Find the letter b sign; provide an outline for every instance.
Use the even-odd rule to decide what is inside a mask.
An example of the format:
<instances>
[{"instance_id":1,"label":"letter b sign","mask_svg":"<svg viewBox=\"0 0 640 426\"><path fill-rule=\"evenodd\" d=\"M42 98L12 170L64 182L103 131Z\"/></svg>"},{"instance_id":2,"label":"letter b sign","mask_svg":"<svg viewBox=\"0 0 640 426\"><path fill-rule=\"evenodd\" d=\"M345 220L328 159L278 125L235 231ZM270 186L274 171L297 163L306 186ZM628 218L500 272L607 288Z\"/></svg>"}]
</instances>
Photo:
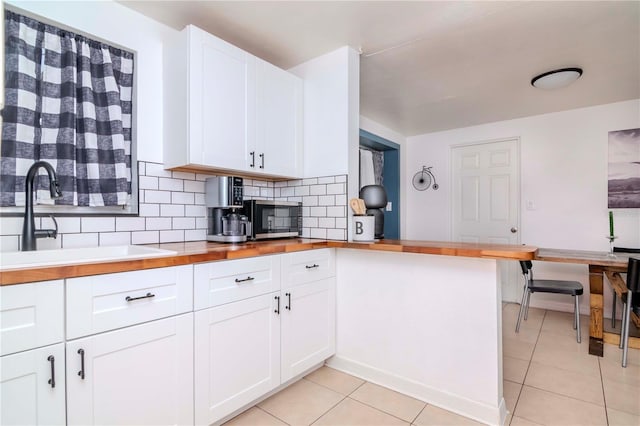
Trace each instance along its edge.
<instances>
[{"instance_id":1,"label":"letter b sign","mask_svg":"<svg viewBox=\"0 0 640 426\"><path fill-rule=\"evenodd\" d=\"M355 228L356 235L362 235L364 231L363 230L363 223L359 221L355 221L356 229Z\"/></svg>"}]
</instances>

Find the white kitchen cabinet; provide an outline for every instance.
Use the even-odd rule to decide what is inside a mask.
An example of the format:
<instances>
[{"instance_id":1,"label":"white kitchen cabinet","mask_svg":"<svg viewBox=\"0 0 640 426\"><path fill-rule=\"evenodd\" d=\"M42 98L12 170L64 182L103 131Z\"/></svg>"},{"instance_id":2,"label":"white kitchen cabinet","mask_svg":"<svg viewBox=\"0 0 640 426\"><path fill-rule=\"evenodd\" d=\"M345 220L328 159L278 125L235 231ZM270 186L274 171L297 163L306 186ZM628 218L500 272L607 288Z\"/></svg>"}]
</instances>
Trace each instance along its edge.
<instances>
[{"instance_id":1,"label":"white kitchen cabinet","mask_svg":"<svg viewBox=\"0 0 640 426\"><path fill-rule=\"evenodd\" d=\"M65 408L64 343L56 344L0 357L0 425L65 425Z\"/></svg>"},{"instance_id":2,"label":"white kitchen cabinet","mask_svg":"<svg viewBox=\"0 0 640 426\"><path fill-rule=\"evenodd\" d=\"M67 342L66 350L67 356L67 396L68 424L73 425L107 424L112 425L180 425L193 424L193 313L188 313Z\"/></svg>"},{"instance_id":3,"label":"white kitchen cabinet","mask_svg":"<svg viewBox=\"0 0 640 426\"><path fill-rule=\"evenodd\" d=\"M20 284L0 287L0 356L55 343L62 342L64 337L64 288L62 279L25 284Z\"/></svg>"},{"instance_id":4,"label":"white kitchen cabinet","mask_svg":"<svg viewBox=\"0 0 640 426\"><path fill-rule=\"evenodd\" d=\"M67 320L67 339L71 339L188 312L193 310L193 266L189 265L80 277L66 280Z\"/></svg>"},{"instance_id":5,"label":"white kitchen cabinet","mask_svg":"<svg viewBox=\"0 0 640 426\"><path fill-rule=\"evenodd\" d=\"M253 144L255 137L255 57L240 49L192 25L188 25L173 42L168 43L165 52L165 120L164 163L166 168L182 167L245 170L248 163L248 143Z\"/></svg>"},{"instance_id":6,"label":"white kitchen cabinet","mask_svg":"<svg viewBox=\"0 0 640 426\"><path fill-rule=\"evenodd\" d=\"M200 311L195 313L195 425L206 425L217 421L248 404L280 385L280 325L277 311L279 292L262 295Z\"/></svg>"},{"instance_id":7,"label":"white kitchen cabinet","mask_svg":"<svg viewBox=\"0 0 640 426\"><path fill-rule=\"evenodd\" d=\"M281 382L285 382L332 356L335 352L335 276L322 280L313 282L282 290L283 296L283 308L281 318Z\"/></svg>"},{"instance_id":8,"label":"white kitchen cabinet","mask_svg":"<svg viewBox=\"0 0 640 426\"><path fill-rule=\"evenodd\" d=\"M302 84L299 78L262 60L190 24L173 40L166 44L164 58L164 164L167 169L180 168L252 175L283 177L299 177L301 173L302 151Z\"/></svg>"},{"instance_id":9,"label":"white kitchen cabinet","mask_svg":"<svg viewBox=\"0 0 640 426\"><path fill-rule=\"evenodd\" d=\"M283 281L282 285L281 346L281 381L285 382L335 354L335 320L336 314L335 249L320 249L286 254L282 256Z\"/></svg>"},{"instance_id":10,"label":"white kitchen cabinet","mask_svg":"<svg viewBox=\"0 0 640 426\"><path fill-rule=\"evenodd\" d=\"M256 160L254 170L265 174L296 177L301 175L302 161L302 150L303 128L302 109L303 93L302 80L298 77L256 57L256 90L257 94L255 147L250 151L255 153Z\"/></svg>"}]
</instances>

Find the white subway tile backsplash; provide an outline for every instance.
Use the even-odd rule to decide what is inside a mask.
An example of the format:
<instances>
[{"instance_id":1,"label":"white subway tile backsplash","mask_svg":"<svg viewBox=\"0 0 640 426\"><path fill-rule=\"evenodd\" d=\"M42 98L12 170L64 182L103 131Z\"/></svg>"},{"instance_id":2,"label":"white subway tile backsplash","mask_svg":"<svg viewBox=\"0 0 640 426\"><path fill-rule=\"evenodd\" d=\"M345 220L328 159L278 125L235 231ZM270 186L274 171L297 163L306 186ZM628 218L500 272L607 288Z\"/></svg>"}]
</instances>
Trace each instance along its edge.
<instances>
[{"instance_id":1,"label":"white subway tile backsplash","mask_svg":"<svg viewBox=\"0 0 640 426\"><path fill-rule=\"evenodd\" d=\"M158 188L158 177L146 176L139 176L139 182L138 180L139 189L143 190L147 189L152 190L157 190Z\"/></svg>"},{"instance_id":2,"label":"white subway tile backsplash","mask_svg":"<svg viewBox=\"0 0 640 426\"><path fill-rule=\"evenodd\" d=\"M294 187L294 195L297 196L306 196L310 195L310 191L309 186L298 186Z\"/></svg>"},{"instance_id":3,"label":"white subway tile backsplash","mask_svg":"<svg viewBox=\"0 0 640 426\"><path fill-rule=\"evenodd\" d=\"M171 203L174 204L194 204L195 200L195 198L194 193L176 192L172 192L171 195Z\"/></svg>"},{"instance_id":4,"label":"white subway tile backsplash","mask_svg":"<svg viewBox=\"0 0 640 426\"><path fill-rule=\"evenodd\" d=\"M207 211L206 212L206 207L201 205L186 205L185 208L185 216L192 217L206 217Z\"/></svg>"},{"instance_id":5,"label":"white subway tile backsplash","mask_svg":"<svg viewBox=\"0 0 640 426\"><path fill-rule=\"evenodd\" d=\"M23 217L0 217L1 231L2 235L21 235L22 231L23 223Z\"/></svg>"},{"instance_id":6,"label":"white subway tile backsplash","mask_svg":"<svg viewBox=\"0 0 640 426\"><path fill-rule=\"evenodd\" d=\"M116 217L116 226L115 231L135 231L145 229L145 219L142 217Z\"/></svg>"},{"instance_id":7,"label":"white subway tile backsplash","mask_svg":"<svg viewBox=\"0 0 640 426\"><path fill-rule=\"evenodd\" d=\"M321 206L331 206L335 205L335 196L333 195L326 195L324 196L319 196L318 199L318 204Z\"/></svg>"},{"instance_id":8,"label":"white subway tile backsplash","mask_svg":"<svg viewBox=\"0 0 640 426\"><path fill-rule=\"evenodd\" d=\"M295 187L284 187L280 189L280 195L281 197L285 197L294 196L295 194Z\"/></svg>"},{"instance_id":9,"label":"white subway tile backsplash","mask_svg":"<svg viewBox=\"0 0 640 426\"><path fill-rule=\"evenodd\" d=\"M138 165L139 175L139 216L83 217L58 217L59 235L57 239L38 239L38 248L83 247L102 245L140 244L205 240L208 224L204 192L204 182L211 174L166 171L161 164L140 161ZM342 239L341 235L346 235L346 176L328 176L307 179L272 182L259 179L245 179L245 197L256 199L274 199L301 202L303 219L302 237ZM0 221L0 251L13 251L18 250L23 221L22 217L2 217ZM47 217L35 219L37 228L53 228L53 222Z\"/></svg>"},{"instance_id":10,"label":"white subway tile backsplash","mask_svg":"<svg viewBox=\"0 0 640 426\"><path fill-rule=\"evenodd\" d=\"M115 217L82 217L81 220L81 233L98 232L111 232L115 231Z\"/></svg>"},{"instance_id":11,"label":"white subway tile backsplash","mask_svg":"<svg viewBox=\"0 0 640 426\"><path fill-rule=\"evenodd\" d=\"M311 207L319 205L318 204L318 198L319 197L311 195L313 196L307 196L303 197L303 205Z\"/></svg>"},{"instance_id":12,"label":"white subway tile backsplash","mask_svg":"<svg viewBox=\"0 0 640 426\"><path fill-rule=\"evenodd\" d=\"M159 231L139 231L131 233L131 240L132 244L148 244L159 243Z\"/></svg>"},{"instance_id":13,"label":"white subway tile backsplash","mask_svg":"<svg viewBox=\"0 0 640 426\"><path fill-rule=\"evenodd\" d=\"M145 175L148 176L166 177L170 177L172 176L171 171L169 171L164 169L162 164L154 163L146 163L146 170Z\"/></svg>"},{"instance_id":14,"label":"white subway tile backsplash","mask_svg":"<svg viewBox=\"0 0 640 426\"><path fill-rule=\"evenodd\" d=\"M160 206L157 204L142 204L142 202L139 206L139 215L142 217L150 217L159 216L160 214Z\"/></svg>"},{"instance_id":15,"label":"white subway tile backsplash","mask_svg":"<svg viewBox=\"0 0 640 426\"><path fill-rule=\"evenodd\" d=\"M185 229L194 229L195 227L195 218L191 217L174 217L172 223L172 227L174 230Z\"/></svg>"},{"instance_id":16,"label":"white subway tile backsplash","mask_svg":"<svg viewBox=\"0 0 640 426\"><path fill-rule=\"evenodd\" d=\"M180 242L184 241L184 231L182 230L173 230L169 231L160 231L160 243L175 242Z\"/></svg>"},{"instance_id":17,"label":"white subway tile backsplash","mask_svg":"<svg viewBox=\"0 0 640 426\"><path fill-rule=\"evenodd\" d=\"M313 217L326 217L327 215L327 207L310 207L310 216Z\"/></svg>"},{"instance_id":18,"label":"white subway tile backsplash","mask_svg":"<svg viewBox=\"0 0 640 426\"><path fill-rule=\"evenodd\" d=\"M131 232L114 232L112 233L99 233L99 245L102 246L127 245L131 244Z\"/></svg>"},{"instance_id":19,"label":"white subway tile backsplash","mask_svg":"<svg viewBox=\"0 0 640 426\"><path fill-rule=\"evenodd\" d=\"M151 218L146 218L146 230L172 230L172 217L153 217Z\"/></svg>"},{"instance_id":20,"label":"white subway tile backsplash","mask_svg":"<svg viewBox=\"0 0 640 426\"><path fill-rule=\"evenodd\" d=\"M187 241L201 241L206 239L206 230L202 229L196 229L194 230L185 230L184 237L186 242Z\"/></svg>"},{"instance_id":21,"label":"white subway tile backsplash","mask_svg":"<svg viewBox=\"0 0 640 426\"><path fill-rule=\"evenodd\" d=\"M62 246L66 248L72 248L93 247L99 245L99 236L98 232L92 233L82 232L84 233L72 234L64 234L62 237Z\"/></svg>"},{"instance_id":22,"label":"white subway tile backsplash","mask_svg":"<svg viewBox=\"0 0 640 426\"><path fill-rule=\"evenodd\" d=\"M318 219L318 227L323 228L336 228L335 218L329 217L321 217L319 218Z\"/></svg>"},{"instance_id":23,"label":"white subway tile backsplash","mask_svg":"<svg viewBox=\"0 0 640 426\"><path fill-rule=\"evenodd\" d=\"M176 179L191 180L195 180L196 175L194 174L196 173L186 172L179 172L175 171L173 172L172 173L172 177Z\"/></svg>"},{"instance_id":24,"label":"white subway tile backsplash","mask_svg":"<svg viewBox=\"0 0 640 426\"><path fill-rule=\"evenodd\" d=\"M310 238L313 238L326 239L327 235L327 230L322 228L310 228Z\"/></svg>"},{"instance_id":25,"label":"white subway tile backsplash","mask_svg":"<svg viewBox=\"0 0 640 426\"><path fill-rule=\"evenodd\" d=\"M327 229L326 232L326 237L327 239L336 240L346 240L346 230L344 229Z\"/></svg>"},{"instance_id":26,"label":"white subway tile backsplash","mask_svg":"<svg viewBox=\"0 0 640 426\"><path fill-rule=\"evenodd\" d=\"M326 177L319 177L318 180L318 184L329 184L337 182L334 176L328 176Z\"/></svg>"},{"instance_id":27,"label":"white subway tile backsplash","mask_svg":"<svg viewBox=\"0 0 640 426\"><path fill-rule=\"evenodd\" d=\"M144 190L144 203L154 203L167 204L171 203L171 192L165 191L148 190Z\"/></svg>"},{"instance_id":28,"label":"white subway tile backsplash","mask_svg":"<svg viewBox=\"0 0 640 426\"><path fill-rule=\"evenodd\" d=\"M329 206L331 207L327 207L327 211L326 215L329 217L346 217L346 207L344 206Z\"/></svg>"},{"instance_id":29,"label":"white subway tile backsplash","mask_svg":"<svg viewBox=\"0 0 640 426\"><path fill-rule=\"evenodd\" d=\"M183 191L184 189L183 180L179 179L169 178L159 178L158 183L158 189L162 190L171 191Z\"/></svg>"},{"instance_id":30,"label":"white subway tile backsplash","mask_svg":"<svg viewBox=\"0 0 640 426\"><path fill-rule=\"evenodd\" d=\"M19 251L19 243L20 237L16 235L5 235L0 237L0 251L4 252Z\"/></svg>"},{"instance_id":31,"label":"white subway tile backsplash","mask_svg":"<svg viewBox=\"0 0 640 426\"><path fill-rule=\"evenodd\" d=\"M54 239L52 238L48 238L38 239L36 243L37 250L48 250L59 249L63 247L63 238L66 235L58 235L58 237ZM82 235L80 234L66 234L69 235Z\"/></svg>"},{"instance_id":32,"label":"white subway tile backsplash","mask_svg":"<svg viewBox=\"0 0 640 426\"><path fill-rule=\"evenodd\" d=\"M344 183L337 183L335 184L328 184L326 187L327 194L345 194L346 192Z\"/></svg>"},{"instance_id":33,"label":"white subway tile backsplash","mask_svg":"<svg viewBox=\"0 0 640 426\"><path fill-rule=\"evenodd\" d=\"M174 217L178 216L179 217L184 216L184 214L185 210L184 205L179 205L167 204L165 205L161 205L160 208L160 216L164 216L165 217L170 216Z\"/></svg>"},{"instance_id":34,"label":"white subway tile backsplash","mask_svg":"<svg viewBox=\"0 0 640 426\"><path fill-rule=\"evenodd\" d=\"M185 180L184 183L184 191L187 192L193 192L204 193L205 191L205 183L202 181L195 181Z\"/></svg>"},{"instance_id":35,"label":"white subway tile backsplash","mask_svg":"<svg viewBox=\"0 0 640 426\"><path fill-rule=\"evenodd\" d=\"M303 217L303 227L312 228L317 228L318 226L318 218L316 217Z\"/></svg>"}]
</instances>

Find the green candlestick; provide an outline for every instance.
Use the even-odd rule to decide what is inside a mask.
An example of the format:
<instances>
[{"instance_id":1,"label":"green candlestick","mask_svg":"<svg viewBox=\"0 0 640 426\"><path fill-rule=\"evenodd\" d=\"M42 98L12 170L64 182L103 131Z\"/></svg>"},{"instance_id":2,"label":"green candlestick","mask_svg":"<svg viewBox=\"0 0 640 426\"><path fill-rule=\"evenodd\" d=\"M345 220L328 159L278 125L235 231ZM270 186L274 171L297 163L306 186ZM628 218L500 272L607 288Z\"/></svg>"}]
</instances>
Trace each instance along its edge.
<instances>
[{"instance_id":1,"label":"green candlestick","mask_svg":"<svg viewBox=\"0 0 640 426\"><path fill-rule=\"evenodd\" d=\"M613 216L613 212L611 211L609 211L609 224L610 236L613 237L614 235L614 227Z\"/></svg>"}]
</instances>

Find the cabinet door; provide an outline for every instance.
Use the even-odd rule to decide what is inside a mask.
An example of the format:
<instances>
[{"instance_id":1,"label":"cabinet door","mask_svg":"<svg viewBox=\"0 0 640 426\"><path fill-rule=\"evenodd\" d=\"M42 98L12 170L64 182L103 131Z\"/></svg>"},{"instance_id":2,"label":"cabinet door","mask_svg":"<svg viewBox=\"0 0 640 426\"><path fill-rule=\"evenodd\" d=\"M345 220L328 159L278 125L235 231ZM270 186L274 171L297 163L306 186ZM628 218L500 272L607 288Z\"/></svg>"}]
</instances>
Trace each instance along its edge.
<instances>
[{"instance_id":1,"label":"cabinet door","mask_svg":"<svg viewBox=\"0 0 640 426\"><path fill-rule=\"evenodd\" d=\"M56 343L63 341L64 331L63 327L64 321L64 289L62 280L50 281L0 287L0 355L4 355Z\"/></svg>"},{"instance_id":2,"label":"cabinet door","mask_svg":"<svg viewBox=\"0 0 640 426\"><path fill-rule=\"evenodd\" d=\"M195 319L195 424L206 425L219 420L275 388L280 384L280 325L277 310L279 293L276 292L196 312Z\"/></svg>"},{"instance_id":3,"label":"cabinet door","mask_svg":"<svg viewBox=\"0 0 640 426\"><path fill-rule=\"evenodd\" d=\"M260 59L255 59L258 63L257 69L256 146L256 164L255 171L273 175L292 177L299 177L302 163L302 80L298 77Z\"/></svg>"},{"instance_id":4,"label":"cabinet door","mask_svg":"<svg viewBox=\"0 0 640 426\"><path fill-rule=\"evenodd\" d=\"M283 305L281 323L282 342L281 347L282 356L281 373L281 379L283 383L326 359L335 353L335 278L329 278L282 291Z\"/></svg>"},{"instance_id":5,"label":"cabinet door","mask_svg":"<svg viewBox=\"0 0 640 426\"><path fill-rule=\"evenodd\" d=\"M192 163L218 168L242 170L246 169L248 162L247 144L252 143L255 137L255 58L242 50L195 27L189 26L189 106L190 158Z\"/></svg>"},{"instance_id":6,"label":"cabinet door","mask_svg":"<svg viewBox=\"0 0 640 426\"><path fill-rule=\"evenodd\" d=\"M65 425L65 404L64 343L54 345L0 357L0 425Z\"/></svg>"},{"instance_id":7,"label":"cabinet door","mask_svg":"<svg viewBox=\"0 0 640 426\"><path fill-rule=\"evenodd\" d=\"M105 424L114 425L162 425L193 424L193 314L190 313L67 342L67 391L68 423L80 425Z\"/></svg>"}]
</instances>

